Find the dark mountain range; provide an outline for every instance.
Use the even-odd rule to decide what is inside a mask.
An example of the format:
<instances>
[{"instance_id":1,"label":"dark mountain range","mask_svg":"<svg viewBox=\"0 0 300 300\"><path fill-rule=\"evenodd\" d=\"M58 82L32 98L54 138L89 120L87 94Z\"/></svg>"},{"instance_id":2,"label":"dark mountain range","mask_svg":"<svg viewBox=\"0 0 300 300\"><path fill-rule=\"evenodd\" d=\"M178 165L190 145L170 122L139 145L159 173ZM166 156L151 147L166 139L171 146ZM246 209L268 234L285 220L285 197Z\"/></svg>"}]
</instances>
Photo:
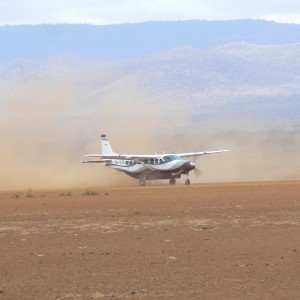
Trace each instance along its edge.
<instances>
[{"instance_id":1,"label":"dark mountain range","mask_svg":"<svg viewBox=\"0 0 300 300\"><path fill-rule=\"evenodd\" d=\"M17 59L29 59L43 61L57 57L68 57L72 56L91 59L95 58L109 60L131 59L164 51L175 47L188 46L198 49L210 49L234 42L243 42L255 44L287 44L300 42L300 25L290 24L281 24L273 22L254 20L238 20L234 21L188 21L166 22L151 22L131 24L109 25L104 26L59 24L60 25L31 25L9 26L0 26L0 64Z\"/></svg>"}]
</instances>

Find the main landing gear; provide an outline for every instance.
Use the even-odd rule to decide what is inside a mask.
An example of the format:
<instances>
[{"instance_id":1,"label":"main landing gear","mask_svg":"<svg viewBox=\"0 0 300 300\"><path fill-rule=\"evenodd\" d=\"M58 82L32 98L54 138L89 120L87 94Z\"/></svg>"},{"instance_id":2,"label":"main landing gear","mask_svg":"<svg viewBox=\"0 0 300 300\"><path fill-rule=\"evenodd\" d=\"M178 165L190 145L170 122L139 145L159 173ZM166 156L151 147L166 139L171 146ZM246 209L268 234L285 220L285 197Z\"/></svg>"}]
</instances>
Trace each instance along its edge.
<instances>
[{"instance_id":1,"label":"main landing gear","mask_svg":"<svg viewBox=\"0 0 300 300\"><path fill-rule=\"evenodd\" d=\"M146 180L144 179L140 179L139 181L139 185L141 186L145 186L146 184ZM171 185L176 185L176 179L174 178L173 178L169 179L170 186ZM190 185L191 182L188 176L188 174L184 174L188 177L185 180L185 185Z\"/></svg>"},{"instance_id":2,"label":"main landing gear","mask_svg":"<svg viewBox=\"0 0 300 300\"><path fill-rule=\"evenodd\" d=\"M146 185L146 181L144 179L140 179L139 182L140 187L141 186L145 186Z\"/></svg>"},{"instance_id":3,"label":"main landing gear","mask_svg":"<svg viewBox=\"0 0 300 300\"><path fill-rule=\"evenodd\" d=\"M169 181L170 185L175 185L176 183L176 179L175 178L171 178Z\"/></svg>"}]
</instances>

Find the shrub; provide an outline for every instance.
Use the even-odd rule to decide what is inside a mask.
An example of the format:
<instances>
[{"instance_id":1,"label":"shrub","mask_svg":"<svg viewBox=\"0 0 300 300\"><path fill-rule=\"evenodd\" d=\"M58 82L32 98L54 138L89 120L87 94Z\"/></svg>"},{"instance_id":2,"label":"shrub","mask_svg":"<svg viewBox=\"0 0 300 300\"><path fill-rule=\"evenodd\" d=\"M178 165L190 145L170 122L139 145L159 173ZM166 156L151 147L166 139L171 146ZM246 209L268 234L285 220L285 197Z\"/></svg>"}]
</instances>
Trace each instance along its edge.
<instances>
[{"instance_id":1,"label":"shrub","mask_svg":"<svg viewBox=\"0 0 300 300\"><path fill-rule=\"evenodd\" d=\"M72 192L70 191L65 193L63 192L58 195L60 196L73 196Z\"/></svg>"},{"instance_id":2,"label":"shrub","mask_svg":"<svg viewBox=\"0 0 300 300\"><path fill-rule=\"evenodd\" d=\"M90 196L91 195L98 195L98 192L94 189L89 188L85 189L84 195Z\"/></svg>"}]
</instances>

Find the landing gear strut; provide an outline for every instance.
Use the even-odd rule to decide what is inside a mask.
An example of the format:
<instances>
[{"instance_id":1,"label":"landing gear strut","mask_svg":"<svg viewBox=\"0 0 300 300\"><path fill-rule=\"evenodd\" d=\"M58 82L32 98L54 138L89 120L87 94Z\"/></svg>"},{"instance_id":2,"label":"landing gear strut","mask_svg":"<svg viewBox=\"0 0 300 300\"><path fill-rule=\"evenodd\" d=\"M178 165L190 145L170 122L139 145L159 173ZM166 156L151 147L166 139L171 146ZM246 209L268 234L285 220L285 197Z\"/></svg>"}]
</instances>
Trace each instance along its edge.
<instances>
[{"instance_id":1,"label":"landing gear strut","mask_svg":"<svg viewBox=\"0 0 300 300\"><path fill-rule=\"evenodd\" d=\"M189 174L188 173L184 175L188 176L187 177L185 181L186 186L187 185L190 185L191 182L189 178Z\"/></svg>"},{"instance_id":2,"label":"landing gear strut","mask_svg":"<svg viewBox=\"0 0 300 300\"><path fill-rule=\"evenodd\" d=\"M140 187L141 186L145 186L146 185L146 181L144 179L140 179L139 182Z\"/></svg>"},{"instance_id":3,"label":"landing gear strut","mask_svg":"<svg viewBox=\"0 0 300 300\"><path fill-rule=\"evenodd\" d=\"M175 185L176 183L176 179L175 178L171 178L169 181L170 185Z\"/></svg>"},{"instance_id":4,"label":"landing gear strut","mask_svg":"<svg viewBox=\"0 0 300 300\"><path fill-rule=\"evenodd\" d=\"M190 183L191 183L189 178L186 178L185 183L186 185L190 185Z\"/></svg>"}]
</instances>

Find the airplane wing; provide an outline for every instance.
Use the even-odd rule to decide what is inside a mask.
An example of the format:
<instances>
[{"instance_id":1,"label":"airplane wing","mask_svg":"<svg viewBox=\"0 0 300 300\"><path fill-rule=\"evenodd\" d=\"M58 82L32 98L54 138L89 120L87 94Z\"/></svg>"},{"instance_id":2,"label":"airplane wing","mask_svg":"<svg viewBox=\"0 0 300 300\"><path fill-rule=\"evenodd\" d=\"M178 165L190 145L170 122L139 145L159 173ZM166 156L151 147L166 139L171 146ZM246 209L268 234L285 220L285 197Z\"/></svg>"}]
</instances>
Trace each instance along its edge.
<instances>
[{"instance_id":1,"label":"airplane wing","mask_svg":"<svg viewBox=\"0 0 300 300\"><path fill-rule=\"evenodd\" d=\"M183 157L191 157L204 155L209 154L213 154L225 152L227 152L230 150L218 150L216 151L209 151L197 152L185 153L181 153L177 154L178 156Z\"/></svg>"},{"instance_id":2,"label":"airplane wing","mask_svg":"<svg viewBox=\"0 0 300 300\"><path fill-rule=\"evenodd\" d=\"M134 155L126 154L105 155L101 154L88 154L84 156L89 157L93 157L98 158L101 160L96 162L104 162L110 160L135 160L139 161L142 160L160 158L163 156L168 155L174 155L175 153L173 154L164 154L156 155L158 154L148 155L138 155L132 154ZM184 157L188 157L199 156L208 154L212 154L226 152L230 150L219 150L215 151L207 151L199 152L181 153L177 153L175 154L183 158Z\"/></svg>"}]
</instances>

